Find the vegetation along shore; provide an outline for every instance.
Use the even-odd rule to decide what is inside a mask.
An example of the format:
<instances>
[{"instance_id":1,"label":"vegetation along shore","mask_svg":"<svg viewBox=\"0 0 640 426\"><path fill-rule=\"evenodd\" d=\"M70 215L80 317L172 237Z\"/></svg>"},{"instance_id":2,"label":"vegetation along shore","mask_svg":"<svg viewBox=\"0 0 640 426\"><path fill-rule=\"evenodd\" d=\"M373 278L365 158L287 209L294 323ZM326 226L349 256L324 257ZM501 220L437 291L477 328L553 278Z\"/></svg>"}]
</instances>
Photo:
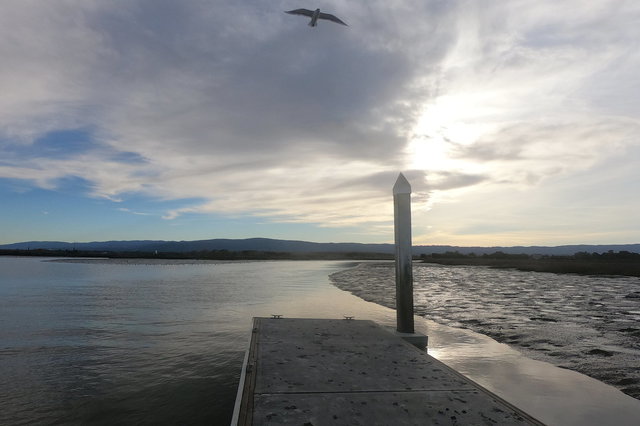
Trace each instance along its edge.
<instances>
[{"instance_id":1,"label":"vegetation along shore","mask_svg":"<svg viewBox=\"0 0 640 426\"><path fill-rule=\"evenodd\" d=\"M492 254L477 255L473 254L463 254L457 252L436 253L419 256L424 263L433 263L445 265L462 265L485 266L496 268L512 268L525 271L560 273L571 273L589 275L619 275L640 277L640 254L626 251L599 253L580 252L569 256L543 255L507 254L499 251Z\"/></svg>"}]
</instances>

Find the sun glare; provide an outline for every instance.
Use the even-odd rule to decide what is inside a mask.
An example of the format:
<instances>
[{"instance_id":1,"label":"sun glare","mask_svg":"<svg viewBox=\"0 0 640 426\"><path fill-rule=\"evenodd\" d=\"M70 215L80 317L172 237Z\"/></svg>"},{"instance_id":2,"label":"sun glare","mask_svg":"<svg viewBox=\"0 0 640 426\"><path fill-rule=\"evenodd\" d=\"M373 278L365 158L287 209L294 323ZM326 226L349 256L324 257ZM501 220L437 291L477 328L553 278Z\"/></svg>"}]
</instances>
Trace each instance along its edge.
<instances>
[{"instance_id":1,"label":"sun glare","mask_svg":"<svg viewBox=\"0 0 640 426\"><path fill-rule=\"evenodd\" d=\"M468 101L460 96L443 96L425 106L422 114L413 129L411 138L406 151L410 168L437 170L454 168L461 166L461 161L452 157L451 152L456 146L470 144L476 141L484 129L484 126L470 122L467 118L473 116L475 111L470 110L475 108Z\"/></svg>"}]
</instances>

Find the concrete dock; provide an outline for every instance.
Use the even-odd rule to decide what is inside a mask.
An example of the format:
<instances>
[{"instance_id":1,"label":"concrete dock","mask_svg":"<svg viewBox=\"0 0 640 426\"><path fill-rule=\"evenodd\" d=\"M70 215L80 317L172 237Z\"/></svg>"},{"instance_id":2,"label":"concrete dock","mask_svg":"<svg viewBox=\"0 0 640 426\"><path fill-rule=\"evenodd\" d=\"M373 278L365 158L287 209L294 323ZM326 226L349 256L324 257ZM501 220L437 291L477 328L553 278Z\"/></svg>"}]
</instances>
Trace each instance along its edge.
<instances>
[{"instance_id":1,"label":"concrete dock","mask_svg":"<svg viewBox=\"0 0 640 426\"><path fill-rule=\"evenodd\" d=\"M232 425L269 425L284 424L313 426L328 425L477 425L520 425L541 423L402 339L371 321L357 320L254 318L254 326L249 350L245 359Z\"/></svg>"}]
</instances>

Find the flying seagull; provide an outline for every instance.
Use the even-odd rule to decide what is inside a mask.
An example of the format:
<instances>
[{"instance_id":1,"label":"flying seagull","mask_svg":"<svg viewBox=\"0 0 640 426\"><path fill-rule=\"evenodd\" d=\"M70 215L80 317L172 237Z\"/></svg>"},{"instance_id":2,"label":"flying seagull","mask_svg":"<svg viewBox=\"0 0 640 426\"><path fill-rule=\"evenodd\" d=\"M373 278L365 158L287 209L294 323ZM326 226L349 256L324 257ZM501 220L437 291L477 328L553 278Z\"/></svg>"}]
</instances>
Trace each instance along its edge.
<instances>
[{"instance_id":1,"label":"flying seagull","mask_svg":"<svg viewBox=\"0 0 640 426\"><path fill-rule=\"evenodd\" d=\"M331 14L321 13L319 8L313 11L306 9L297 9L284 12L289 14L300 15L306 16L312 18L308 25L312 27L317 26L317 19L324 19L332 21L336 23L341 24L347 26L347 24L335 16Z\"/></svg>"}]
</instances>

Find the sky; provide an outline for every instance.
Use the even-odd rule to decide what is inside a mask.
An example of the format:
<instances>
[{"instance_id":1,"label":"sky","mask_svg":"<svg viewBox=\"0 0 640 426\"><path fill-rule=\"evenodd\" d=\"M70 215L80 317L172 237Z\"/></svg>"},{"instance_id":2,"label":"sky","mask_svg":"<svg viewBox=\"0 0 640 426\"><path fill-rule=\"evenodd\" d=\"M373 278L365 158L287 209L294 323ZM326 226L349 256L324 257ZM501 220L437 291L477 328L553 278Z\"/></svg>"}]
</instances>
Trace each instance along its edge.
<instances>
[{"instance_id":1,"label":"sky","mask_svg":"<svg viewBox=\"0 0 640 426\"><path fill-rule=\"evenodd\" d=\"M1 0L0 5L0 244L24 241L183 240L261 237L326 242L393 242L393 184L401 171L412 185L413 243L489 246L638 243L640 239L640 2L633 0L498 1L445 0L260 1L195 0ZM309 18L282 13L295 8L321 9L344 20L348 27L322 20L315 29L307 25Z\"/></svg>"}]
</instances>

